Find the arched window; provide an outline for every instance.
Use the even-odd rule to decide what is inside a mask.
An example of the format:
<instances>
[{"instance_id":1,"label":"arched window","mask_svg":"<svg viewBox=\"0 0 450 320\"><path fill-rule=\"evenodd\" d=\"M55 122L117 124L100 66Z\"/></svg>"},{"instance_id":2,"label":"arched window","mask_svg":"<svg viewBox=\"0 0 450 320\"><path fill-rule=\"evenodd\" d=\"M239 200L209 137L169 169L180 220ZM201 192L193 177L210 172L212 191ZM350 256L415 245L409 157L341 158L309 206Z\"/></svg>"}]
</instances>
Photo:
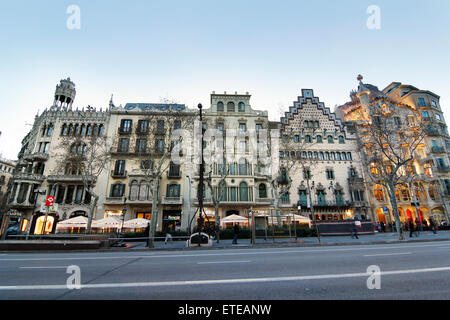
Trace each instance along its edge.
<instances>
[{"instance_id":1,"label":"arched window","mask_svg":"<svg viewBox=\"0 0 450 320\"><path fill-rule=\"evenodd\" d=\"M335 154L336 153L332 152L330 154L331 157L330 157L333 162L335 159Z\"/></svg>"},{"instance_id":2,"label":"arched window","mask_svg":"<svg viewBox=\"0 0 450 320\"><path fill-rule=\"evenodd\" d=\"M299 135L294 135L294 142L300 142L300 138Z\"/></svg>"},{"instance_id":3,"label":"arched window","mask_svg":"<svg viewBox=\"0 0 450 320\"><path fill-rule=\"evenodd\" d=\"M324 153L323 152L319 152L319 160L324 160Z\"/></svg>"},{"instance_id":4,"label":"arched window","mask_svg":"<svg viewBox=\"0 0 450 320\"><path fill-rule=\"evenodd\" d=\"M223 112L224 110L224 103L222 102L218 102L217 105L217 111L219 112Z\"/></svg>"},{"instance_id":5,"label":"arched window","mask_svg":"<svg viewBox=\"0 0 450 320\"><path fill-rule=\"evenodd\" d=\"M341 155L342 160L344 161L348 160L346 158L346 153L344 152L342 152Z\"/></svg>"},{"instance_id":6,"label":"arched window","mask_svg":"<svg viewBox=\"0 0 450 320\"><path fill-rule=\"evenodd\" d=\"M259 186L259 198L267 198L267 189L265 184L263 183L262 182Z\"/></svg>"},{"instance_id":7,"label":"arched window","mask_svg":"<svg viewBox=\"0 0 450 320\"><path fill-rule=\"evenodd\" d=\"M86 136L91 136L92 134L92 126L89 124L87 127Z\"/></svg>"},{"instance_id":8,"label":"arched window","mask_svg":"<svg viewBox=\"0 0 450 320\"><path fill-rule=\"evenodd\" d=\"M121 183L116 183L111 186L110 196L113 197L121 197L124 195L125 189L125 185Z\"/></svg>"},{"instance_id":9,"label":"arched window","mask_svg":"<svg viewBox=\"0 0 450 320\"><path fill-rule=\"evenodd\" d=\"M305 142L308 143L312 143L312 139L310 135L306 135L305 138Z\"/></svg>"},{"instance_id":10,"label":"arched window","mask_svg":"<svg viewBox=\"0 0 450 320\"><path fill-rule=\"evenodd\" d=\"M145 181L141 181L139 187L139 199L140 201L149 200L151 199L149 192L149 186L147 182Z\"/></svg>"},{"instance_id":11,"label":"arched window","mask_svg":"<svg viewBox=\"0 0 450 320\"><path fill-rule=\"evenodd\" d=\"M238 111L241 112L245 112L245 104L243 102L239 102L238 107Z\"/></svg>"},{"instance_id":12,"label":"arched window","mask_svg":"<svg viewBox=\"0 0 450 320\"><path fill-rule=\"evenodd\" d=\"M330 157L329 152L325 152L325 160L330 160Z\"/></svg>"},{"instance_id":13,"label":"arched window","mask_svg":"<svg viewBox=\"0 0 450 320\"><path fill-rule=\"evenodd\" d=\"M380 184L376 184L374 187L374 194L376 199L381 202L381 201L385 201L385 199L383 189L381 185Z\"/></svg>"},{"instance_id":14,"label":"arched window","mask_svg":"<svg viewBox=\"0 0 450 320\"><path fill-rule=\"evenodd\" d=\"M98 136L103 136L104 132L104 125L100 124L102 125L99 125Z\"/></svg>"},{"instance_id":15,"label":"arched window","mask_svg":"<svg viewBox=\"0 0 450 320\"><path fill-rule=\"evenodd\" d=\"M330 144L334 143L334 139L333 136L329 135L327 138L329 144L330 142Z\"/></svg>"},{"instance_id":16,"label":"arched window","mask_svg":"<svg viewBox=\"0 0 450 320\"><path fill-rule=\"evenodd\" d=\"M313 155L314 160L317 160L318 158L318 153L316 152L314 152Z\"/></svg>"},{"instance_id":17,"label":"arched window","mask_svg":"<svg viewBox=\"0 0 450 320\"><path fill-rule=\"evenodd\" d=\"M239 186L239 189L240 201L248 201L248 187L247 183L243 182L241 182Z\"/></svg>"},{"instance_id":18,"label":"arched window","mask_svg":"<svg viewBox=\"0 0 450 320\"><path fill-rule=\"evenodd\" d=\"M339 161L341 160L341 154L338 152L336 152L336 160Z\"/></svg>"},{"instance_id":19,"label":"arched window","mask_svg":"<svg viewBox=\"0 0 450 320\"><path fill-rule=\"evenodd\" d=\"M322 136L318 135L317 137L316 135L316 139L317 143L322 143L323 141Z\"/></svg>"},{"instance_id":20,"label":"arched window","mask_svg":"<svg viewBox=\"0 0 450 320\"><path fill-rule=\"evenodd\" d=\"M61 132L62 137L63 136L67 136L68 134L68 128L66 124L63 124Z\"/></svg>"},{"instance_id":21,"label":"arched window","mask_svg":"<svg viewBox=\"0 0 450 320\"><path fill-rule=\"evenodd\" d=\"M339 142L340 144L344 144L345 142L344 137L343 136L339 136Z\"/></svg>"},{"instance_id":22,"label":"arched window","mask_svg":"<svg viewBox=\"0 0 450 320\"><path fill-rule=\"evenodd\" d=\"M138 199L139 186L138 181L134 180L131 183L130 189L129 198L130 201L134 201Z\"/></svg>"},{"instance_id":23,"label":"arched window","mask_svg":"<svg viewBox=\"0 0 450 320\"><path fill-rule=\"evenodd\" d=\"M227 107L227 112L235 112L235 104L232 102L228 102Z\"/></svg>"},{"instance_id":24,"label":"arched window","mask_svg":"<svg viewBox=\"0 0 450 320\"><path fill-rule=\"evenodd\" d=\"M68 135L73 135L74 133L74 129L72 124L69 125Z\"/></svg>"},{"instance_id":25,"label":"arched window","mask_svg":"<svg viewBox=\"0 0 450 320\"><path fill-rule=\"evenodd\" d=\"M312 159L312 152L309 151L308 154L308 159Z\"/></svg>"},{"instance_id":26,"label":"arched window","mask_svg":"<svg viewBox=\"0 0 450 320\"><path fill-rule=\"evenodd\" d=\"M351 161L352 159L352 157L351 152L347 152L347 160Z\"/></svg>"},{"instance_id":27,"label":"arched window","mask_svg":"<svg viewBox=\"0 0 450 320\"><path fill-rule=\"evenodd\" d=\"M81 126L80 133L81 136L85 136L86 134L86 127L83 123Z\"/></svg>"}]
</instances>

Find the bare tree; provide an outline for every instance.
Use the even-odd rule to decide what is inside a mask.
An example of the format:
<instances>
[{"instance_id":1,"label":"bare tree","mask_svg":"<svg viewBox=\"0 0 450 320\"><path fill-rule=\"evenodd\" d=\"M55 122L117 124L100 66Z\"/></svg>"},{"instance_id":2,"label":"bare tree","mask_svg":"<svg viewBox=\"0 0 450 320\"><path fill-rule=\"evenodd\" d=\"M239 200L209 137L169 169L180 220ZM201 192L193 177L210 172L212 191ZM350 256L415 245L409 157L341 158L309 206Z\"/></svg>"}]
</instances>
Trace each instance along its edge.
<instances>
[{"instance_id":1,"label":"bare tree","mask_svg":"<svg viewBox=\"0 0 450 320\"><path fill-rule=\"evenodd\" d=\"M149 237L148 245L150 248L154 247L154 241L159 213L161 179L164 173L169 169L173 169L180 175L180 167L184 162L184 157L189 157L190 155L183 152L186 146L182 146L183 143L190 143L186 139L192 134L192 130L195 114L190 111L173 109L171 104L166 103L167 107L162 110L154 110L146 111L140 119L136 131L139 137L135 139L136 145L135 153L145 180L150 187L150 191L152 196L152 206L151 219L148 237Z\"/></svg>"},{"instance_id":2,"label":"bare tree","mask_svg":"<svg viewBox=\"0 0 450 320\"><path fill-rule=\"evenodd\" d=\"M391 205L393 210L397 232L400 240L404 239L397 203L396 194L399 188L408 186L412 168L416 155L416 151L419 146L423 144L426 133L426 127L422 121L421 123L413 111L401 113L400 107L375 104L370 108L370 120L362 121L359 125L359 133L362 144L364 165L369 169L369 176L374 183L384 186L388 191Z\"/></svg>"},{"instance_id":3,"label":"bare tree","mask_svg":"<svg viewBox=\"0 0 450 320\"><path fill-rule=\"evenodd\" d=\"M79 176L86 192L90 195L91 199L90 208L88 216L88 222L86 230L86 234L90 233L95 210L100 196L94 192L99 176L108 165L110 160L110 152L107 139L99 129L93 131L90 136L82 136L77 134L62 136L59 138L59 142L52 156L56 161L56 165L54 170L54 174L59 175L74 175ZM55 189L56 183L53 187Z\"/></svg>"}]
</instances>

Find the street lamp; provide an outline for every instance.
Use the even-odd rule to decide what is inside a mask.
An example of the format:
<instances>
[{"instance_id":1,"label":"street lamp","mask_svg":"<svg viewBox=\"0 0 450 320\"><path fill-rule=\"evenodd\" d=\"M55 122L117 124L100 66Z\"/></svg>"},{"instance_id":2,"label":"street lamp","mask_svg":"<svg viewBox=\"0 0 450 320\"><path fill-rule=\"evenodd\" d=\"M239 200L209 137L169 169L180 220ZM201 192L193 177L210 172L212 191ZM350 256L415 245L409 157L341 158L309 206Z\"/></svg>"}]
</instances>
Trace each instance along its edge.
<instances>
[{"instance_id":1,"label":"street lamp","mask_svg":"<svg viewBox=\"0 0 450 320\"><path fill-rule=\"evenodd\" d=\"M187 178L189 182L188 189L188 223L187 230L189 233L190 235L191 231L191 217L190 219L191 213L191 180L189 175L187 175L186 178Z\"/></svg>"},{"instance_id":2,"label":"street lamp","mask_svg":"<svg viewBox=\"0 0 450 320\"><path fill-rule=\"evenodd\" d=\"M122 210L122 223L120 231L120 233L122 233L125 217L125 215L127 211L126 207L125 207L127 199L128 198L124 197L124 208Z\"/></svg>"},{"instance_id":3,"label":"street lamp","mask_svg":"<svg viewBox=\"0 0 450 320\"><path fill-rule=\"evenodd\" d=\"M199 182L197 195L198 195L199 210L198 233L198 246L201 247L201 233L203 226L203 209L204 191L203 193L204 185L204 157L203 153L204 149L204 136L205 130L203 126L202 108L202 104L198 104L200 120L201 130L201 157L199 177Z\"/></svg>"}]
</instances>

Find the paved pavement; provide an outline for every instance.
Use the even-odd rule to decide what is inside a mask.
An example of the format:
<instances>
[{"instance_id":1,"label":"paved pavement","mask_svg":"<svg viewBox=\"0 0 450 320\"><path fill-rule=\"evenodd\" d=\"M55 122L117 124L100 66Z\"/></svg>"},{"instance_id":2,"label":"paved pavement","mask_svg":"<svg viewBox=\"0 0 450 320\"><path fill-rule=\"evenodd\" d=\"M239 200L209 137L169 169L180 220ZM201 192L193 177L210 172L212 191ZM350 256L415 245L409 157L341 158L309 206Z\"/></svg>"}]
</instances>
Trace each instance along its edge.
<instances>
[{"instance_id":1,"label":"paved pavement","mask_svg":"<svg viewBox=\"0 0 450 320\"><path fill-rule=\"evenodd\" d=\"M96 300L100 299L205 300L243 300L268 299L293 300L354 299L390 299L394 300L411 299L450 299L450 241L432 242L411 242L349 246L294 247L264 248L225 248L221 250L136 251L65 253L9 253L0 255L0 299ZM76 279L80 280L80 290L69 286L77 284Z\"/></svg>"},{"instance_id":2,"label":"paved pavement","mask_svg":"<svg viewBox=\"0 0 450 320\"><path fill-rule=\"evenodd\" d=\"M321 237L321 245L342 245L361 244L391 242L398 242L398 237L397 233L376 233L372 235L360 235L358 239L353 239L349 236L325 236ZM269 239L260 238L256 239L256 247L261 246L298 246L319 245L318 239L307 237L305 238L285 238ZM435 234L430 231L424 231L417 236L409 237L409 232L405 233L405 242L412 241L417 241L450 240L450 231L439 231ZM251 244L250 239L239 239L237 245L233 245L231 240L221 240L218 244L215 240L212 247L217 248L249 247ZM164 241L158 241L154 243L156 249L181 249L186 248L186 241L171 241L166 244ZM128 250L145 249L146 244L143 241L136 243L129 243L132 247Z\"/></svg>"}]
</instances>

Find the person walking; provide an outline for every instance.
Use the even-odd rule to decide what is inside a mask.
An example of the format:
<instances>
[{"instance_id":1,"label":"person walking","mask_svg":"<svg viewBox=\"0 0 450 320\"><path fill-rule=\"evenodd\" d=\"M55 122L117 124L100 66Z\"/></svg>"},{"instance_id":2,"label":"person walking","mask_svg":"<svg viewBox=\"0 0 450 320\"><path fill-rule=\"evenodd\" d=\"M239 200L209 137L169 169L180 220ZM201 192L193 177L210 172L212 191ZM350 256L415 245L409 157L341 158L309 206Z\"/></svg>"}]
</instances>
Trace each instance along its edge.
<instances>
[{"instance_id":1,"label":"person walking","mask_svg":"<svg viewBox=\"0 0 450 320\"><path fill-rule=\"evenodd\" d=\"M235 223L234 227L233 228L234 232L234 236L232 244L237 244L237 242L239 231L239 227L238 223Z\"/></svg>"},{"instance_id":2,"label":"person walking","mask_svg":"<svg viewBox=\"0 0 450 320\"><path fill-rule=\"evenodd\" d=\"M409 225L408 225L410 233L410 237L412 237L413 234L415 234L417 238L417 235L418 237L417 233L415 233L415 227L412 219L409 220Z\"/></svg>"},{"instance_id":3,"label":"person walking","mask_svg":"<svg viewBox=\"0 0 450 320\"><path fill-rule=\"evenodd\" d=\"M356 221L354 221L352 225L352 231L351 238L354 239L354 238L359 239L357 232L357 228Z\"/></svg>"},{"instance_id":4,"label":"person walking","mask_svg":"<svg viewBox=\"0 0 450 320\"><path fill-rule=\"evenodd\" d=\"M433 234L436 234L437 233L436 228L436 226L434 222L433 218L430 218L429 225L430 223L430 228L433 232Z\"/></svg>"},{"instance_id":5,"label":"person walking","mask_svg":"<svg viewBox=\"0 0 450 320\"><path fill-rule=\"evenodd\" d=\"M380 222L381 228L381 232L385 232L385 225L383 221Z\"/></svg>"}]
</instances>

